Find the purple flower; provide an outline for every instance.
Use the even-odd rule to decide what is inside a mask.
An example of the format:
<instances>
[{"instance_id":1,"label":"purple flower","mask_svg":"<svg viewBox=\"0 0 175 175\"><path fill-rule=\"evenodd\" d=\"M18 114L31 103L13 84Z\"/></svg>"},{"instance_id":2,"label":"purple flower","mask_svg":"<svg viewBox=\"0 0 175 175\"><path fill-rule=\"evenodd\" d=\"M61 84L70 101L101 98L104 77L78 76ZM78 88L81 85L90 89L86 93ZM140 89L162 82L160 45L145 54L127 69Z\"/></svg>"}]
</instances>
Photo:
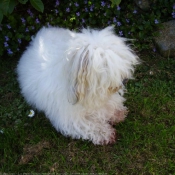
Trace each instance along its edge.
<instances>
[{"instance_id":1,"label":"purple flower","mask_svg":"<svg viewBox=\"0 0 175 175\"><path fill-rule=\"evenodd\" d=\"M39 19L37 17L35 21L37 24L40 23Z\"/></svg>"},{"instance_id":2,"label":"purple flower","mask_svg":"<svg viewBox=\"0 0 175 175\"><path fill-rule=\"evenodd\" d=\"M36 28L33 26L30 28L34 30Z\"/></svg>"},{"instance_id":3,"label":"purple flower","mask_svg":"<svg viewBox=\"0 0 175 175\"><path fill-rule=\"evenodd\" d=\"M154 52L156 52L156 48L154 46L153 51Z\"/></svg>"},{"instance_id":4,"label":"purple flower","mask_svg":"<svg viewBox=\"0 0 175 175\"><path fill-rule=\"evenodd\" d=\"M6 25L9 30L10 28L12 27L8 24Z\"/></svg>"},{"instance_id":5,"label":"purple flower","mask_svg":"<svg viewBox=\"0 0 175 175\"><path fill-rule=\"evenodd\" d=\"M82 23L85 23L85 21L86 20L82 19Z\"/></svg>"},{"instance_id":6,"label":"purple flower","mask_svg":"<svg viewBox=\"0 0 175 175\"><path fill-rule=\"evenodd\" d=\"M122 36L123 36L123 31L119 31L119 35Z\"/></svg>"},{"instance_id":7,"label":"purple flower","mask_svg":"<svg viewBox=\"0 0 175 175\"><path fill-rule=\"evenodd\" d=\"M126 22L129 23L131 21L128 19L126 19Z\"/></svg>"},{"instance_id":8,"label":"purple flower","mask_svg":"<svg viewBox=\"0 0 175 175\"><path fill-rule=\"evenodd\" d=\"M90 7L90 11L93 11L94 5L91 5Z\"/></svg>"},{"instance_id":9,"label":"purple flower","mask_svg":"<svg viewBox=\"0 0 175 175\"><path fill-rule=\"evenodd\" d=\"M117 26L121 26L121 22L118 21L117 24Z\"/></svg>"},{"instance_id":10,"label":"purple flower","mask_svg":"<svg viewBox=\"0 0 175 175\"><path fill-rule=\"evenodd\" d=\"M117 20L114 16L113 21L115 24L117 21Z\"/></svg>"},{"instance_id":11,"label":"purple flower","mask_svg":"<svg viewBox=\"0 0 175 175\"><path fill-rule=\"evenodd\" d=\"M26 21L24 18L21 18L22 23L24 24Z\"/></svg>"},{"instance_id":12,"label":"purple flower","mask_svg":"<svg viewBox=\"0 0 175 175\"><path fill-rule=\"evenodd\" d=\"M175 9L175 2L173 5L173 9Z\"/></svg>"},{"instance_id":13,"label":"purple flower","mask_svg":"<svg viewBox=\"0 0 175 175\"><path fill-rule=\"evenodd\" d=\"M12 49L7 49L7 51L9 55L10 55L14 53L10 50Z\"/></svg>"},{"instance_id":14,"label":"purple flower","mask_svg":"<svg viewBox=\"0 0 175 175\"><path fill-rule=\"evenodd\" d=\"M59 5L59 1L57 0L56 1L55 7L56 6L58 6Z\"/></svg>"},{"instance_id":15,"label":"purple flower","mask_svg":"<svg viewBox=\"0 0 175 175\"><path fill-rule=\"evenodd\" d=\"M27 11L30 16L31 12L29 8Z\"/></svg>"},{"instance_id":16,"label":"purple flower","mask_svg":"<svg viewBox=\"0 0 175 175\"><path fill-rule=\"evenodd\" d=\"M111 24L111 21L108 21L108 25Z\"/></svg>"},{"instance_id":17,"label":"purple flower","mask_svg":"<svg viewBox=\"0 0 175 175\"><path fill-rule=\"evenodd\" d=\"M29 29L27 27L25 31L28 32L29 32Z\"/></svg>"},{"instance_id":18,"label":"purple flower","mask_svg":"<svg viewBox=\"0 0 175 175\"><path fill-rule=\"evenodd\" d=\"M77 8L79 5L77 2L73 4L76 6Z\"/></svg>"},{"instance_id":19,"label":"purple flower","mask_svg":"<svg viewBox=\"0 0 175 175\"><path fill-rule=\"evenodd\" d=\"M175 12L172 12L172 17L175 18Z\"/></svg>"},{"instance_id":20,"label":"purple flower","mask_svg":"<svg viewBox=\"0 0 175 175\"><path fill-rule=\"evenodd\" d=\"M119 6L117 6L117 10L120 11L121 7Z\"/></svg>"},{"instance_id":21,"label":"purple flower","mask_svg":"<svg viewBox=\"0 0 175 175\"><path fill-rule=\"evenodd\" d=\"M110 4L106 7L110 8Z\"/></svg>"},{"instance_id":22,"label":"purple flower","mask_svg":"<svg viewBox=\"0 0 175 175\"><path fill-rule=\"evenodd\" d=\"M105 6L105 2L103 1L101 1L101 6L104 7Z\"/></svg>"},{"instance_id":23,"label":"purple flower","mask_svg":"<svg viewBox=\"0 0 175 175\"><path fill-rule=\"evenodd\" d=\"M4 47L8 47L9 46L7 42L4 42Z\"/></svg>"},{"instance_id":24,"label":"purple flower","mask_svg":"<svg viewBox=\"0 0 175 175\"><path fill-rule=\"evenodd\" d=\"M85 0L84 3L87 4L87 0Z\"/></svg>"},{"instance_id":25,"label":"purple flower","mask_svg":"<svg viewBox=\"0 0 175 175\"><path fill-rule=\"evenodd\" d=\"M136 14L137 12L137 10L134 10L133 13Z\"/></svg>"},{"instance_id":26,"label":"purple flower","mask_svg":"<svg viewBox=\"0 0 175 175\"><path fill-rule=\"evenodd\" d=\"M156 18L155 20L155 24L158 24L159 22Z\"/></svg>"},{"instance_id":27,"label":"purple flower","mask_svg":"<svg viewBox=\"0 0 175 175\"><path fill-rule=\"evenodd\" d=\"M58 10L56 8L55 11L56 15L58 12Z\"/></svg>"},{"instance_id":28,"label":"purple flower","mask_svg":"<svg viewBox=\"0 0 175 175\"><path fill-rule=\"evenodd\" d=\"M19 37L18 42L19 43L21 43L21 39Z\"/></svg>"},{"instance_id":29,"label":"purple flower","mask_svg":"<svg viewBox=\"0 0 175 175\"><path fill-rule=\"evenodd\" d=\"M70 7L66 8L66 12L70 12L70 8L68 8Z\"/></svg>"},{"instance_id":30,"label":"purple flower","mask_svg":"<svg viewBox=\"0 0 175 175\"><path fill-rule=\"evenodd\" d=\"M88 12L88 10L89 9L85 8L85 12Z\"/></svg>"},{"instance_id":31,"label":"purple flower","mask_svg":"<svg viewBox=\"0 0 175 175\"><path fill-rule=\"evenodd\" d=\"M8 41L9 41L9 40L8 36L5 36L5 40Z\"/></svg>"},{"instance_id":32,"label":"purple flower","mask_svg":"<svg viewBox=\"0 0 175 175\"><path fill-rule=\"evenodd\" d=\"M80 12L77 12L76 15L79 16L80 16Z\"/></svg>"},{"instance_id":33,"label":"purple flower","mask_svg":"<svg viewBox=\"0 0 175 175\"><path fill-rule=\"evenodd\" d=\"M131 33L129 30L128 34L130 35Z\"/></svg>"},{"instance_id":34,"label":"purple flower","mask_svg":"<svg viewBox=\"0 0 175 175\"><path fill-rule=\"evenodd\" d=\"M30 16L33 17L33 14L29 8L27 11Z\"/></svg>"}]
</instances>

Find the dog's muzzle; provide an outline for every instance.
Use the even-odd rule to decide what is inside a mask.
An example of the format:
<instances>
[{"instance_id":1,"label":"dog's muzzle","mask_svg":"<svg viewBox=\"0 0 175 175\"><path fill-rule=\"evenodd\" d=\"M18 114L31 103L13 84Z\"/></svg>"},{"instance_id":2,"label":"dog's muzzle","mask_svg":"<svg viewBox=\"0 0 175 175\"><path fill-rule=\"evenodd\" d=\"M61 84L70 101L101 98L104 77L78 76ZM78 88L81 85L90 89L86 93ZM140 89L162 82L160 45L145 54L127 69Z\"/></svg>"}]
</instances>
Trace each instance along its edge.
<instances>
[{"instance_id":1,"label":"dog's muzzle","mask_svg":"<svg viewBox=\"0 0 175 175\"><path fill-rule=\"evenodd\" d=\"M122 83L123 83L124 86L126 86L128 81L128 79L124 79Z\"/></svg>"}]
</instances>

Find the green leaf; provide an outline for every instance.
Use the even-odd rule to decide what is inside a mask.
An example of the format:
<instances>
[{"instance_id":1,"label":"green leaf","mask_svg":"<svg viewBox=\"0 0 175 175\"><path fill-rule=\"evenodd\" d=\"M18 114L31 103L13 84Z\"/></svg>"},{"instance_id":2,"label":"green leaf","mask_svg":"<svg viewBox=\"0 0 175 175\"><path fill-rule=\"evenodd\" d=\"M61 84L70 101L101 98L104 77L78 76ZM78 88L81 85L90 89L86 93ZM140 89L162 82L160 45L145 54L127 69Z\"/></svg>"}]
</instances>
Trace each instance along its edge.
<instances>
[{"instance_id":1,"label":"green leaf","mask_svg":"<svg viewBox=\"0 0 175 175\"><path fill-rule=\"evenodd\" d=\"M18 1L16 0L10 0L8 11L8 12L10 15L13 11L15 7L18 3Z\"/></svg>"},{"instance_id":2,"label":"green leaf","mask_svg":"<svg viewBox=\"0 0 175 175\"><path fill-rule=\"evenodd\" d=\"M5 15L6 15L8 11L10 0L1 0L0 3L0 10L4 16Z\"/></svg>"},{"instance_id":3,"label":"green leaf","mask_svg":"<svg viewBox=\"0 0 175 175\"><path fill-rule=\"evenodd\" d=\"M25 3L29 0L17 0L22 4L27 4Z\"/></svg>"},{"instance_id":4,"label":"green leaf","mask_svg":"<svg viewBox=\"0 0 175 175\"><path fill-rule=\"evenodd\" d=\"M139 32L139 37L142 38L143 38L143 34L144 36L143 32Z\"/></svg>"},{"instance_id":5,"label":"green leaf","mask_svg":"<svg viewBox=\"0 0 175 175\"><path fill-rule=\"evenodd\" d=\"M0 25L1 23L3 18L3 14L1 10L0 12Z\"/></svg>"},{"instance_id":6,"label":"green leaf","mask_svg":"<svg viewBox=\"0 0 175 175\"><path fill-rule=\"evenodd\" d=\"M112 4L112 7L116 5L117 7L121 2L121 0L111 0Z\"/></svg>"},{"instance_id":7,"label":"green leaf","mask_svg":"<svg viewBox=\"0 0 175 175\"><path fill-rule=\"evenodd\" d=\"M37 10L41 12L45 11L44 10L44 5L42 1L40 0L30 0L31 5Z\"/></svg>"},{"instance_id":8,"label":"green leaf","mask_svg":"<svg viewBox=\"0 0 175 175\"><path fill-rule=\"evenodd\" d=\"M137 27L141 30L143 30L143 26L141 25Z\"/></svg>"}]
</instances>

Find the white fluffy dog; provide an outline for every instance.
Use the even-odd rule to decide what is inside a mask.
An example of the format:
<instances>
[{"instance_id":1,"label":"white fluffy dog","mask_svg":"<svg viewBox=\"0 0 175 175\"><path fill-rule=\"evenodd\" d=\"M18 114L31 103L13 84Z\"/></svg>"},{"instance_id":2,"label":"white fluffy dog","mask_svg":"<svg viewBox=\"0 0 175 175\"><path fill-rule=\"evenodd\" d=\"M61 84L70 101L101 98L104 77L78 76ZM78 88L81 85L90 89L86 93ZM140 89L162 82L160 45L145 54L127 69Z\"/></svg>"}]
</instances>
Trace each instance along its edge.
<instances>
[{"instance_id":1,"label":"white fluffy dog","mask_svg":"<svg viewBox=\"0 0 175 175\"><path fill-rule=\"evenodd\" d=\"M102 30L83 29L80 33L73 32L67 29L52 27L47 28L43 27L33 39L29 46L22 56L17 67L18 79L21 89L23 95L29 104L36 108L40 111L44 111L47 116L56 130L60 132L64 135L79 139L91 140L95 144L107 144L115 142L116 136L116 132L112 125L121 121L123 121L127 113L127 108L122 105L125 100L123 96L124 90L123 80L132 78L134 66L139 63L139 59L125 43L126 39L119 37L114 34L114 27L110 26Z\"/></svg>"}]
</instances>

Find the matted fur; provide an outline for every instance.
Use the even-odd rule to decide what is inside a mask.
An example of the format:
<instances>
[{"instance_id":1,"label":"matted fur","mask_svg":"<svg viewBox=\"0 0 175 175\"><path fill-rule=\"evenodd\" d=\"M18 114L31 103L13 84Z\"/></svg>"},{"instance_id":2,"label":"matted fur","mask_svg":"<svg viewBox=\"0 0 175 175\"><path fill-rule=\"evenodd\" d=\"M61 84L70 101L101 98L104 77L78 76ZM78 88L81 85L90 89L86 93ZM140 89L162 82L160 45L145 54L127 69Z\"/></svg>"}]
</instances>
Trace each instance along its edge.
<instances>
[{"instance_id":1,"label":"matted fur","mask_svg":"<svg viewBox=\"0 0 175 175\"><path fill-rule=\"evenodd\" d=\"M21 88L21 92L29 104L41 111L43 111L49 119L56 130L66 136L70 136L73 138L81 138L86 140L90 140L95 144L106 144L115 142L115 134L116 132L112 125L118 122L123 121L126 116L127 108L122 105L125 100L123 96L124 90L123 79L131 79L134 70L134 66L139 63L138 58L129 47L125 43L126 39L119 37L114 34L114 28L110 26L102 30L83 29L80 33L73 32L67 29L52 27L47 28L43 27L31 42L29 46L22 56L17 67L18 79Z\"/></svg>"}]
</instances>

